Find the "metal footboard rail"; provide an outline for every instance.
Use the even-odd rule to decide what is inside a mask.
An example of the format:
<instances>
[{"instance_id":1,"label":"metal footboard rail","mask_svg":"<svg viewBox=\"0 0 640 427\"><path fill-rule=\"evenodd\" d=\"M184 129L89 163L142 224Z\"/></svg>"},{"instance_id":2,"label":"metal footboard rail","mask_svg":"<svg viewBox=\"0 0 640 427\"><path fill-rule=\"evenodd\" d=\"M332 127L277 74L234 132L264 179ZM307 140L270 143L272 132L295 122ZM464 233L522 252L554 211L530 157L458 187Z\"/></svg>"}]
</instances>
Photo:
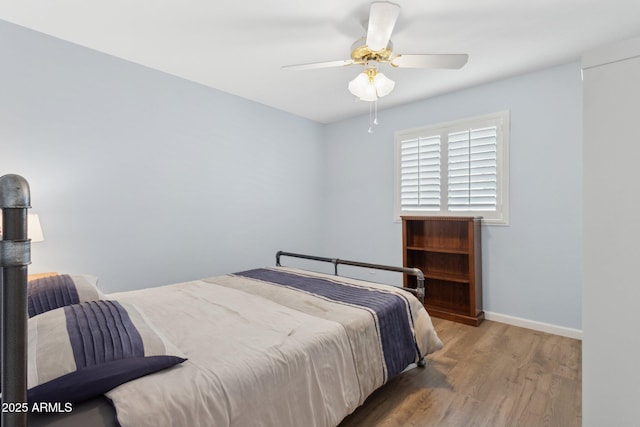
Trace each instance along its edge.
<instances>
[{"instance_id":1,"label":"metal footboard rail","mask_svg":"<svg viewBox=\"0 0 640 427\"><path fill-rule=\"evenodd\" d=\"M27 425L27 280L27 267L30 263L30 241L27 237L27 210L30 206L30 190L27 181L19 175L5 175L0 178L0 209L2 209L2 240L0 240L0 285L2 298L1 307L1 368L2 404L1 425L9 427L23 427Z\"/></svg>"},{"instance_id":2,"label":"metal footboard rail","mask_svg":"<svg viewBox=\"0 0 640 427\"><path fill-rule=\"evenodd\" d=\"M416 288L401 288L409 292L414 293L419 300L424 303L425 291L425 281L423 272L417 268L399 267L379 264L375 264L356 261L343 260L338 258L330 258L280 251L276 252L276 265L281 266L280 260L281 256L291 257L330 263L334 265L334 275L338 276L338 265L345 265L373 269L389 271L402 273L417 277L417 284Z\"/></svg>"}]
</instances>

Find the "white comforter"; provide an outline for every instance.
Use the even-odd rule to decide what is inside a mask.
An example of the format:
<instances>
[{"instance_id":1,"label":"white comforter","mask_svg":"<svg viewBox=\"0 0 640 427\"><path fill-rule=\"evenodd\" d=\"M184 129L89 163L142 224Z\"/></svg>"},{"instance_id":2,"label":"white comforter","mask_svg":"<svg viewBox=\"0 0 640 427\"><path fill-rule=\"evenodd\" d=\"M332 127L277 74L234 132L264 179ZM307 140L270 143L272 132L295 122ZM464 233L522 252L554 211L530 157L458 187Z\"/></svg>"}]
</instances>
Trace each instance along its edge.
<instances>
[{"instance_id":1,"label":"white comforter","mask_svg":"<svg viewBox=\"0 0 640 427\"><path fill-rule=\"evenodd\" d=\"M107 393L116 408L118 419L122 427L167 426L193 427L200 426L271 426L276 427L335 426L365 400L368 395L386 381L382 352L371 313L283 287L266 286L255 280L229 275L162 287L109 295L110 298L135 304L160 333L170 340L188 360L180 365L124 384ZM442 347L426 312L417 299L411 297L411 308L418 346L425 355ZM282 269L297 274L311 274L291 269Z\"/></svg>"}]
</instances>

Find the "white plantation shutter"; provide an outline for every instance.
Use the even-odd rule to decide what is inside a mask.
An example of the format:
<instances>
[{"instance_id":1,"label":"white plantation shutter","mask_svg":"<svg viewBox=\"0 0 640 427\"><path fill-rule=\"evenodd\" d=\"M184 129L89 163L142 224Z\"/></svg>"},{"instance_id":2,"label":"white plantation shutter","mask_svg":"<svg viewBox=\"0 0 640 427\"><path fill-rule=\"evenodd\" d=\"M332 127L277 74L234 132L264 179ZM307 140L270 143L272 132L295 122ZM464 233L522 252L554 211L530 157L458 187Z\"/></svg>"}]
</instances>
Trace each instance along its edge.
<instances>
[{"instance_id":1,"label":"white plantation shutter","mask_svg":"<svg viewBox=\"0 0 640 427\"><path fill-rule=\"evenodd\" d=\"M440 136L410 139L401 142L401 179L400 187L402 208L406 210L440 211L440 205L441 192L440 165L441 161Z\"/></svg>"},{"instance_id":2,"label":"white plantation shutter","mask_svg":"<svg viewBox=\"0 0 640 427\"><path fill-rule=\"evenodd\" d=\"M449 211L495 211L497 207L497 143L496 134L498 129L494 126L480 129L471 129L461 132L448 134L448 185L447 192Z\"/></svg>"},{"instance_id":3,"label":"white plantation shutter","mask_svg":"<svg viewBox=\"0 0 640 427\"><path fill-rule=\"evenodd\" d=\"M489 223L508 224L508 113L505 112L428 127L396 132L395 141L396 159L395 216L410 215L417 216L442 215L481 216Z\"/></svg>"}]
</instances>

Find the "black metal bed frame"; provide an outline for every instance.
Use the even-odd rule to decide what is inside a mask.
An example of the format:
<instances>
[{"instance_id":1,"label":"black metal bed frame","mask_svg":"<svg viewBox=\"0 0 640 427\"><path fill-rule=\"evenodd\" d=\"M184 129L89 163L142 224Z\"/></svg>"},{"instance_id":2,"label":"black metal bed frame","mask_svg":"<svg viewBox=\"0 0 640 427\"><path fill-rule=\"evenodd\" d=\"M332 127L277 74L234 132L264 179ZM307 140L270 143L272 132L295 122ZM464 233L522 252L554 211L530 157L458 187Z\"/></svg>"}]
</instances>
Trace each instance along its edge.
<instances>
[{"instance_id":1,"label":"black metal bed frame","mask_svg":"<svg viewBox=\"0 0 640 427\"><path fill-rule=\"evenodd\" d=\"M2 402L1 425L8 427L25 427L27 423L27 288L28 271L27 267L30 263L30 241L27 237L27 211L30 207L30 189L27 181L19 175L10 174L0 177L0 209L2 209L2 224L3 238L0 242L0 264L1 311L1 370Z\"/></svg>"},{"instance_id":2,"label":"black metal bed frame","mask_svg":"<svg viewBox=\"0 0 640 427\"><path fill-rule=\"evenodd\" d=\"M389 271L403 273L409 275L416 276L417 280L417 284L416 288L402 288L402 289L412 293L423 303L425 295L424 274L420 269L416 268L401 267L352 261L335 258L331 258L307 255L281 251L278 251L276 255L276 265L281 266L280 260L281 256L285 256L330 263L334 265L334 275L338 276L338 265L344 265Z\"/></svg>"}]
</instances>

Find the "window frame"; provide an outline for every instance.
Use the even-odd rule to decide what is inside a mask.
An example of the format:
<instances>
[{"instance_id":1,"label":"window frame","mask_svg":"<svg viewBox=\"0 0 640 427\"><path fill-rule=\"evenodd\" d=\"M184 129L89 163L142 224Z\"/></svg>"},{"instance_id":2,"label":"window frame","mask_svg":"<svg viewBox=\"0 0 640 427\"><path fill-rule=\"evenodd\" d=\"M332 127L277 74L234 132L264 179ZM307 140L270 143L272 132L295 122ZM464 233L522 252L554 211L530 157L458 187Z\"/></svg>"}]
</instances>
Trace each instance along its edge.
<instances>
[{"instance_id":1,"label":"window frame","mask_svg":"<svg viewBox=\"0 0 640 427\"><path fill-rule=\"evenodd\" d=\"M426 126L396 131L394 135L394 220L399 221L401 216L421 216L425 217L436 216L481 216L486 224L509 225L509 141L510 119L508 110L494 113ZM447 204L448 180L448 155L448 134L490 126L496 126L496 211L478 211L474 210L464 211L449 211ZM401 204L401 151L402 141L420 138L429 138L436 136L440 137L440 156L440 210L403 210Z\"/></svg>"}]
</instances>

